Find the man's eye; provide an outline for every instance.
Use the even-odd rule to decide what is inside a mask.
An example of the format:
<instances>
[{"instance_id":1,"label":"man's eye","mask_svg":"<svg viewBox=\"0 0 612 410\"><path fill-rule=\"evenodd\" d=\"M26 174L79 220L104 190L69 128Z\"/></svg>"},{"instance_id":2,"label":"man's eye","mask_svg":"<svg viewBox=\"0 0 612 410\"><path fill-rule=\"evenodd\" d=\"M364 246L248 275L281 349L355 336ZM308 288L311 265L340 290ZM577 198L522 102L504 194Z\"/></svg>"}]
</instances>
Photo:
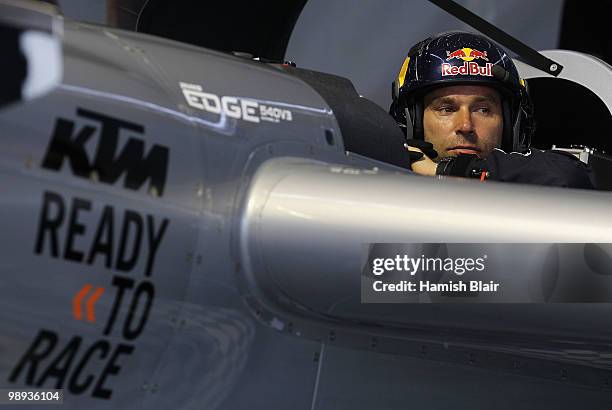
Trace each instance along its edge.
<instances>
[{"instance_id":1,"label":"man's eye","mask_svg":"<svg viewBox=\"0 0 612 410\"><path fill-rule=\"evenodd\" d=\"M486 114L490 113L491 111L489 107L479 107L475 110L478 112L480 112Z\"/></svg>"},{"instance_id":2,"label":"man's eye","mask_svg":"<svg viewBox=\"0 0 612 410\"><path fill-rule=\"evenodd\" d=\"M438 106L438 111L444 113L450 113L454 111L453 107L449 106L440 106L439 108Z\"/></svg>"}]
</instances>

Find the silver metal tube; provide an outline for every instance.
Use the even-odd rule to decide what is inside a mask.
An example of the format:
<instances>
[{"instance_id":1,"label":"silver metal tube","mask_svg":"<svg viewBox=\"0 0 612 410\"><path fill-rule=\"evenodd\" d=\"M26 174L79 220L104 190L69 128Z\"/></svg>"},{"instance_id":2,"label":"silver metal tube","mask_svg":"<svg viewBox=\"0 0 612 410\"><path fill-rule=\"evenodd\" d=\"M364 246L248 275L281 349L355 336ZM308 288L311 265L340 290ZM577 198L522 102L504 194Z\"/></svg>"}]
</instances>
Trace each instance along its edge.
<instances>
[{"instance_id":1,"label":"silver metal tube","mask_svg":"<svg viewBox=\"0 0 612 410\"><path fill-rule=\"evenodd\" d=\"M360 274L363 264L363 244L378 242L396 243L467 242L487 243L524 242L596 242L612 242L612 197L609 193L514 184L452 179L442 179L351 168L298 159L274 159L261 167L253 180L242 218L241 233L241 250L246 272L253 291L261 301L302 308L309 311L341 318L382 321L449 323L469 322L473 325L490 323L496 309L502 314L513 315L522 308L464 306L460 309L449 305L424 310L426 306L409 304L386 307L360 304ZM538 311L548 318L553 308L549 306L529 310L531 317L522 317L519 321L537 323ZM529 258L515 261L517 270L526 275L537 270L530 266ZM573 311L578 322L582 313L567 304L565 321L572 321Z\"/></svg>"}]
</instances>

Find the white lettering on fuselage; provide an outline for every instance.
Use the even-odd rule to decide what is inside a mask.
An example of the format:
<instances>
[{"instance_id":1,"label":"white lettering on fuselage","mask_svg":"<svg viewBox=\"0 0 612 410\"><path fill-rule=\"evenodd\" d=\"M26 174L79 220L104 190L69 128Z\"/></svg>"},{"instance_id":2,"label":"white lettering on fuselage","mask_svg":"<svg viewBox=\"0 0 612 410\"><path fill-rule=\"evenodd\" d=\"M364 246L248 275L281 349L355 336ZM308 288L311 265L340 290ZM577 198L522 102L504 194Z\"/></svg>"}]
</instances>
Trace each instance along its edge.
<instances>
[{"instance_id":1,"label":"white lettering on fuselage","mask_svg":"<svg viewBox=\"0 0 612 410\"><path fill-rule=\"evenodd\" d=\"M204 91L201 85L179 82L184 96L189 106L214 114L223 115L235 119L241 119L248 122L257 123L261 121L276 123L283 121L293 121L293 115L290 110L283 108L261 104L254 100L250 99L231 96L220 96L216 94Z\"/></svg>"}]
</instances>

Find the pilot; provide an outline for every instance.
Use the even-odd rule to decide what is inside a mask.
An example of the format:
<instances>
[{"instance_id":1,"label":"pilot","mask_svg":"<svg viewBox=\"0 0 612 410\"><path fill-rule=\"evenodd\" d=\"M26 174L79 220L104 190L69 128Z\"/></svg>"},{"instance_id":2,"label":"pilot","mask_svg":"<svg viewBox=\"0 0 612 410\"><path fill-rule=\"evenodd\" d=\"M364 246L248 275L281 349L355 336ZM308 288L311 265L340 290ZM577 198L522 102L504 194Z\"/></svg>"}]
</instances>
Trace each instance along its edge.
<instances>
[{"instance_id":1,"label":"pilot","mask_svg":"<svg viewBox=\"0 0 612 410\"><path fill-rule=\"evenodd\" d=\"M593 188L591 169L571 154L553 150L544 151L530 148L530 140L535 128L532 105L525 80L521 79L512 60L504 50L483 36L466 32L453 31L438 34L416 44L409 52L393 85L393 101L389 112L405 132L412 170L421 175L448 175L460 177L589 189Z\"/></svg>"}]
</instances>

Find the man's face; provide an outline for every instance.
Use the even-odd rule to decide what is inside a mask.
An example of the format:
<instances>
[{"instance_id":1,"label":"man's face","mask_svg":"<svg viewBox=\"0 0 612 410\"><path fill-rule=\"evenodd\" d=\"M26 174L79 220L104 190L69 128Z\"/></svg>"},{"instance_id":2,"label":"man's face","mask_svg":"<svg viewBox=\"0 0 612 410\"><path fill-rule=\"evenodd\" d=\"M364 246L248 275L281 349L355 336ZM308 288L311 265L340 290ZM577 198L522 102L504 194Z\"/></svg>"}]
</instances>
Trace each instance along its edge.
<instances>
[{"instance_id":1,"label":"man's face","mask_svg":"<svg viewBox=\"0 0 612 410\"><path fill-rule=\"evenodd\" d=\"M487 86L458 85L439 88L425 95L424 102L424 115L423 120L425 141L432 143L439 156L436 160L450 156L455 156L462 153L469 154L475 154L481 157L485 157L495 148L501 145L503 122L501 98L496 90Z\"/></svg>"}]
</instances>

